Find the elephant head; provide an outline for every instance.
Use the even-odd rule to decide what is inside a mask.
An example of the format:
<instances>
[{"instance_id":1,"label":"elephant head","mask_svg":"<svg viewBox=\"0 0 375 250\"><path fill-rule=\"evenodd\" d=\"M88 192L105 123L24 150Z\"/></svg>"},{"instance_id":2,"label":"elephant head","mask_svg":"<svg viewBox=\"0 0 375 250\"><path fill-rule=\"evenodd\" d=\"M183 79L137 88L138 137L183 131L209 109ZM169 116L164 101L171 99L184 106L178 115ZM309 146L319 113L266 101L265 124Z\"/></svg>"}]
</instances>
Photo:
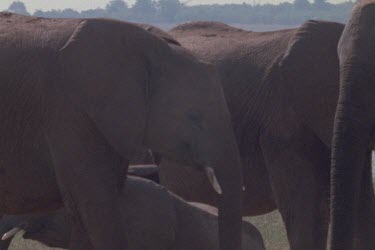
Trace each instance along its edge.
<instances>
[{"instance_id":1,"label":"elephant head","mask_svg":"<svg viewBox=\"0 0 375 250\"><path fill-rule=\"evenodd\" d=\"M227 106L216 69L211 65L197 59L187 50L175 43L167 43L161 38L153 35L136 26L115 21L85 20L76 29L69 40L60 51L59 57L64 77L64 84L57 86L57 90L83 109L96 128L113 148L129 159L137 147L145 146L158 154L197 168L206 172L215 188L221 195L219 203L219 230L221 249L239 249L241 245L241 215L242 169L237 146Z\"/></svg>"},{"instance_id":2,"label":"elephant head","mask_svg":"<svg viewBox=\"0 0 375 250\"><path fill-rule=\"evenodd\" d=\"M232 128L229 114L216 70L211 66L192 58L186 60L187 56L182 56L177 60L168 60L168 63L160 65L160 72L169 72L156 77L162 80L157 88L153 90L150 102L149 122L146 129L145 144L157 153L163 156L198 168L206 172L215 190L221 194L219 205L220 244L223 249L233 249L236 245L240 247L240 226L241 210L242 176L238 150ZM175 53L184 55L186 51L179 46L170 45ZM179 69L184 69L182 73ZM179 103L173 107L174 103Z\"/></svg>"},{"instance_id":3,"label":"elephant head","mask_svg":"<svg viewBox=\"0 0 375 250\"><path fill-rule=\"evenodd\" d=\"M374 131L375 119L374 112L375 104L374 100L375 88L375 51L373 47L375 40L375 1L361 1L356 4L346 25L338 46L338 51L340 63L340 93L335 118L332 149L331 182L331 220L332 224L331 249L339 250L352 249L371 249L375 247L374 235L375 231L374 202L374 194L372 185L371 166L371 152L374 147Z\"/></svg>"},{"instance_id":4,"label":"elephant head","mask_svg":"<svg viewBox=\"0 0 375 250\"><path fill-rule=\"evenodd\" d=\"M125 169L137 150L144 146L167 158L172 158L207 172L218 191L222 193L219 209L220 241L222 249L241 249L241 204L242 176L239 155L225 99L215 69L210 65L195 58L186 50L176 44L169 44L139 27L125 22L103 19L49 19L29 17L7 13L0 16L0 48L3 53L1 59L1 88L14 90L14 96L3 91L1 119L8 122L0 126L3 135L9 135L1 140L2 156L0 160L3 168L7 170L0 177L14 185L18 181L35 190L42 186L39 180L33 182L29 176L24 174L26 162L30 172L43 172L39 162L54 170L63 200L71 215L73 224L72 248L82 249L77 239L88 238L82 242L89 247L112 249L126 248L126 240L119 222L118 200L124 181ZM14 190L8 185L1 186L3 213L29 213L28 209L15 202L32 203L34 212L45 208L47 198L37 192ZM38 196L24 198L24 193ZM52 194L56 198L60 198L59 194ZM103 224L97 220L111 222ZM14 176L24 176L18 179Z\"/></svg>"}]
</instances>

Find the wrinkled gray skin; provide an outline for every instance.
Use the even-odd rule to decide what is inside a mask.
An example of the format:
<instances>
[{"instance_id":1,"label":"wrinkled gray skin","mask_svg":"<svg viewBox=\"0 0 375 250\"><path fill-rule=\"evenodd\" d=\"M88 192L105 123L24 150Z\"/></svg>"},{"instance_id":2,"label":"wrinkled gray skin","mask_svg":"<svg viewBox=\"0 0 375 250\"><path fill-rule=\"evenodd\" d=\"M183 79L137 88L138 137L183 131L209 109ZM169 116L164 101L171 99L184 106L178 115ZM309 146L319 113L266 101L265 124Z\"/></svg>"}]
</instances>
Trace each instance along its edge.
<instances>
[{"instance_id":1,"label":"wrinkled gray skin","mask_svg":"<svg viewBox=\"0 0 375 250\"><path fill-rule=\"evenodd\" d=\"M62 201L69 215L72 226L71 249L127 249L126 224L119 223L122 191L128 163L138 149L145 146L165 157L202 169L207 166L213 168L222 190L219 208L220 248L233 250L241 249L241 206L242 170L237 147L223 93L214 67L195 59L189 52L181 47L170 44L134 25L120 21L100 19L48 19L1 13L0 18L0 132L1 136L0 147L0 213L5 214L22 214L52 210L62 206Z\"/></svg>"},{"instance_id":2,"label":"wrinkled gray skin","mask_svg":"<svg viewBox=\"0 0 375 250\"><path fill-rule=\"evenodd\" d=\"M339 42L338 50L340 65L340 94L336 111L333 142L331 182L331 216L332 232L330 241L332 250L375 249L375 204L371 165L371 150L374 146L375 140L374 132L375 124L375 97L375 52L374 48L375 40L375 1L360 1L355 6Z\"/></svg>"},{"instance_id":3,"label":"wrinkled gray skin","mask_svg":"<svg viewBox=\"0 0 375 250\"><path fill-rule=\"evenodd\" d=\"M311 250L326 249L329 209L330 150L334 116L339 91L339 65L337 53L337 45L344 26L342 24L319 21L307 21L300 28L261 33L245 31L221 23L209 22L194 22L181 25L168 32L181 44L192 51L195 55L216 65L221 78L224 91L232 118L243 164L244 182L244 198L243 215L259 215L278 208L285 223L291 250ZM187 200L217 205L216 195L203 174L188 168L176 168L176 163L163 160L160 168L162 185Z\"/></svg>"},{"instance_id":4,"label":"wrinkled gray skin","mask_svg":"<svg viewBox=\"0 0 375 250\"><path fill-rule=\"evenodd\" d=\"M121 214L122 222L127 224L126 230L128 237L129 248L136 250L159 250L163 249L178 250L214 250L219 249L217 233L216 232L218 228L217 209L203 204L190 204L169 192L164 188L154 183L144 179L133 177L128 177L121 202L122 208ZM23 238L37 240L51 247L68 248L70 236L70 224L67 216L64 210L61 209L56 212L49 213L41 215L11 216L5 216L0 222L0 236L17 226L24 229L25 233ZM243 221L242 226L243 249L260 250L265 249L261 235L257 229L249 223ZM7 242L0 242L0 250L4 250L8 249ZM123 202L130 199L134 202Z\"/></svg>"}]
</instances>

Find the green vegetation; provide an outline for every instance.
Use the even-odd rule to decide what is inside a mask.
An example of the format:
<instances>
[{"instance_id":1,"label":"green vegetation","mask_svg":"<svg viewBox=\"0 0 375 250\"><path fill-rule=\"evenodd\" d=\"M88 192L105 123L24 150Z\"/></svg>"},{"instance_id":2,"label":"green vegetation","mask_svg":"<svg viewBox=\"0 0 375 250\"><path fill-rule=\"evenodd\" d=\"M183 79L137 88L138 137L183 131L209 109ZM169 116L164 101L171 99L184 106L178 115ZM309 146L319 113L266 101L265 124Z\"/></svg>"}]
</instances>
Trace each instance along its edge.
<instances>
[{"instance_id":1,"label":"green vegetation","mask_svg":"<svg viewBox=\"0 0 375 250\"><path fill-rule=\"evenodd\" d=\"M292 3L283 2L277 5L267 4L256 4L255 0L253 4L229 4L197 5L191 6L181 0L136 0L135 5L129 6L124 0L111 0L105 8L92 9L79 12L72 9L55 10L45 11L37 10L31 15L46 17L106 17L138 22L155 23L181 23L194 20L202 20L219 21L227 23L248 24L267 24L290 25L297 25L308 19L317 19L341 22L345 22L354 2L349 1L338 4L327 3L326 0L314 0L313 4L306 0L296 0ZM11 4L8 10L14 12L23 14L28 13L22 1L16 1Z\"/></svg>"}]
</instances>

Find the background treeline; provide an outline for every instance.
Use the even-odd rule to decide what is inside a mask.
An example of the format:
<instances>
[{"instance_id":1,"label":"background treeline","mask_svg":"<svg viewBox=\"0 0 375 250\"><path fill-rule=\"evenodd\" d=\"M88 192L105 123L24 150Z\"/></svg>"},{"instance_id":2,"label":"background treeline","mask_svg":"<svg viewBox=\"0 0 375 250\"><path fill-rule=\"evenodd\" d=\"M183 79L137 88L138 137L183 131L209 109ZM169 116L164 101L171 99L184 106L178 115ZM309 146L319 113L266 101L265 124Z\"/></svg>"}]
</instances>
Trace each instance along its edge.
<instances>
[{"instance_id":1,"label":"background treeline","mask_svg":"<svg viewBox=\"0 0 375 250\"><path fill-rule=\"evenodd\" d=\"M268 24L297 25L308 19L315 19L328 20L340 22L345 22L354 2L349 1L337 4L328 3L326 0L315 0L312 3L307 0L296 0L292 3L283 2L277 5L267 4L260 4L255 1L251 4L234 4L190 5L182 0L136 0L135 5L129 6L125 1L119 0L112 0L103 8L92 9L78 12L72 9L54 10L46 11L38 10L33 13L28 12L23 2L19 1L13 2L9 7L8 11L44 17L107 17L137 22L154 23L180 23L195 20L204 20L219 21L227 23L248 24Z\"/></svg>"}]
</instances>

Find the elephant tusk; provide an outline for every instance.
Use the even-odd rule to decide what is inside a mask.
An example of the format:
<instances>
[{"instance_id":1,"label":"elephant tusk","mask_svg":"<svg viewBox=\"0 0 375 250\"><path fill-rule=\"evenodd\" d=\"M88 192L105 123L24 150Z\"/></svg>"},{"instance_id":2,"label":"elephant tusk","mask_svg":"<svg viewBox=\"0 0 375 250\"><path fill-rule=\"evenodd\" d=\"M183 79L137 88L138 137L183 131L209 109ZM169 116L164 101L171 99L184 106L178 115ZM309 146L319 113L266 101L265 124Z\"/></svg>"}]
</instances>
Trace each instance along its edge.
<instances>
[{"instance_id":1,"label":"elephant tusk","mask_svg":"<svg viewBox=\"0 0 375 250\"><path fill-rule=\"evenodd\" d=\"M1 239L4 240L6 240L10 238L15 236L17 233L18 232L22 229L18 227L16 227L12 229L6 233L4 233Z\"/></svg>"},{"instance_id":2,"label":"elephant tusk","mask_svg":"<svg viewBox=\"0 0 375 250\"><path fill-rule=\"evenodd\" d=\"M222 194L222 190L218 182L214 172L213 168L209 167L204 167L204 169L209 180L211 184L214 189L218 194Z\"/></svg>"}]
</instances>

